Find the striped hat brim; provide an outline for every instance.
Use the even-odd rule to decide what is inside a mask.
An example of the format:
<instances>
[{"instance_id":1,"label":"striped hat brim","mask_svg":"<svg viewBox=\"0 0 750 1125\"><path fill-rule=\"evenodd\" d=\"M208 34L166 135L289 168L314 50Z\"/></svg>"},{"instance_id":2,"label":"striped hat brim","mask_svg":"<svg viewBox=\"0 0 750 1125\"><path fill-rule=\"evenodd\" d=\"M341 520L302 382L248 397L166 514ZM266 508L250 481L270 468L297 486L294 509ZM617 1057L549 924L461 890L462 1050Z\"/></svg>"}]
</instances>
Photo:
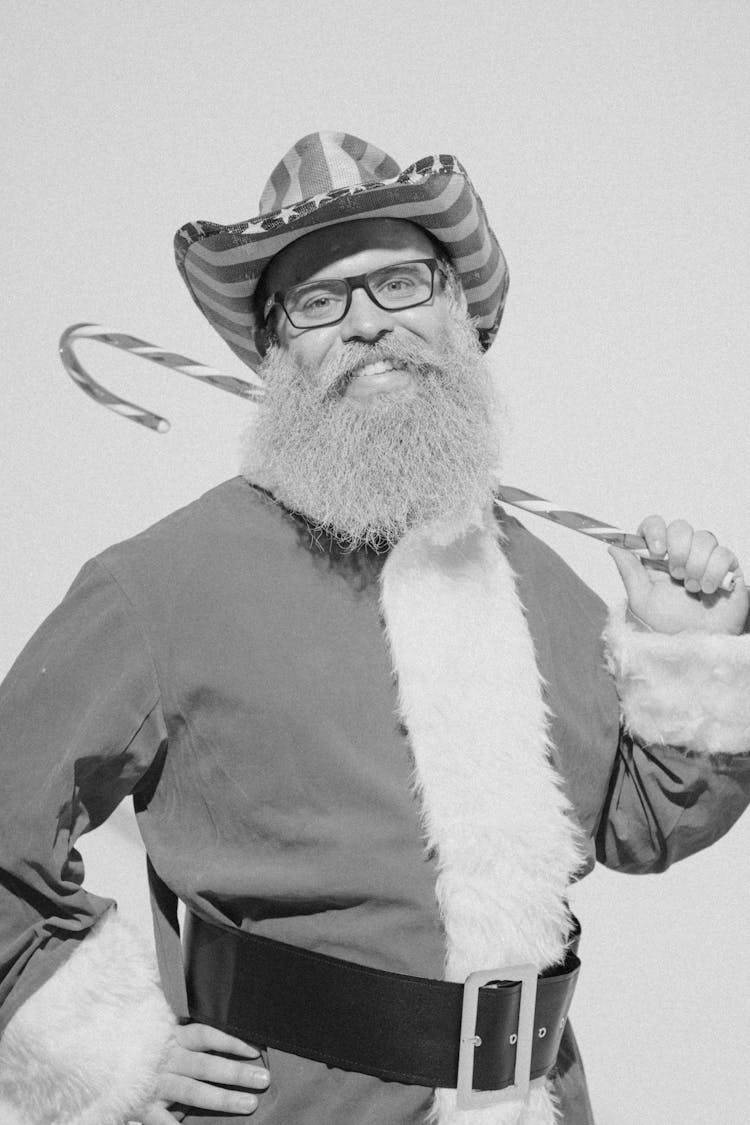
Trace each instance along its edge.
<instances>
[{"instance_id":1,"label":"striped hat brim","mask_svg":"<svg viewBox=\"0 0 750 1125\"><path fill-rule=\"evenodd\" d=\"M269 261L292 242L315 229L360 218L373 217L406 219L420 226L443 245L463 287L482 348L488 349L499 328L508 286L508 268L500 246L487 220L483 205L460 161L449 155L428 156L405 169L392 179L340 188L238 224L226 225L205 221L185 224L175 235L175 252L178 268L195 303L237 356L256 371L263 360L255 342L259 325L252 305L256 287Z\"/></svg>"}]
</instances>

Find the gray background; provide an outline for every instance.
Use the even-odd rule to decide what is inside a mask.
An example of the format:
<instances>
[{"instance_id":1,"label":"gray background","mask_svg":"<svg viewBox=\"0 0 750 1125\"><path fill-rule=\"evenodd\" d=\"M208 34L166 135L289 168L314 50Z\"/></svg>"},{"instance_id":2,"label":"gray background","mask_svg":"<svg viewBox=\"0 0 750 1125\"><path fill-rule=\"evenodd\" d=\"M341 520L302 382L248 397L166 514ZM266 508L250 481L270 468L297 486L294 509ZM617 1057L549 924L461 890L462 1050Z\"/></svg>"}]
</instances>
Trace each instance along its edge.
<instances>
[{"instance_id":1,"label":"gray background","mask_svg":"<svg viewBox=\"0 0 750 1125\"><path fill-rule=\"evenodd\" d=\"M160 438L97 407L70 384L56 358L57 336L71 322L90 319L140 336L242 377L246 371L194 309L172 263L171 233L188 218L235 222L254 216L264 179L294 140L318 128L347 130L379 144L403 164L433 152L453 152L466 164L510 262L512 285L506 319L492 354L514 421L505 481L632 529L652 510L708 526L750 560L748 456L748 120L750 8L739 0L437 3L427 0L374 5L343 0L286 3L194 0L4 3L2 7L3 378L0 672L56 603L85 559L237 472L237 437L251 406L93 343L79 351L108 385L169 416L174 430ZM747 870L750 818L716 846L661 877L629 878L600 870L575 892L574 905L583 921L585 970L573 1011L600 1125L744 1124L748 1037ZM141 857L129 814L123 809L85 845L92 887L112 895L147 930ZM602 547L530 521L610 602L621 598L620 583Z\"/></svg>"}]
</instances>

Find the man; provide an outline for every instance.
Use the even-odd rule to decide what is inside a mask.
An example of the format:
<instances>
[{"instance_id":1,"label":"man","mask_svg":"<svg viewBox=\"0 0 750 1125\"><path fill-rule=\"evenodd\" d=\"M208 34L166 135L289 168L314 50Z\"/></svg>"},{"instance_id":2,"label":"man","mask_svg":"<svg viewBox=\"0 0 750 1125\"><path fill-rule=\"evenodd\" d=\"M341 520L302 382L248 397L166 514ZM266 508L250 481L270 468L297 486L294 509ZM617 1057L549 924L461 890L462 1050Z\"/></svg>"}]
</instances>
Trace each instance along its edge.
<instances>
[{"instance_id":1,"label":"man","mask_svg":"<svg viewBox=\"0 0 750 1125\"><path fill-rule=\"evenodd\" d=\"M453 157L430 157L402 171L376 147L338 132L306 136L277 166L262 195L259 219L229 227L197 222L177 232L178 264L197 304L226 340L266 381L267 399L247 437L243 475L89 563L13 668L0 701L8 748L3 757L3 1037L0 1043L0 1103L12 1123L97 1123L244 1120L311 1125L436 1121L444 1125L579 1125L593 1120L567 1012L577 972L577 928L566 903L567 888L599 860L625 871L656 871L714 841L730 827L750 798L748 593L733 553L687 523L650 517L642 525L653 558L668 558L670 574L649 570L625 551L614 555L628 594L628 611L607 623L601 604L554 554L493 503L502 415L483 356L499 326L507 285L505 261L465 171ZM148 852L161 980L108 903L85 894L75 840L131 792ZM188 906L186 994L175 911L177 897Z\"/></svg>"}]
</instances>

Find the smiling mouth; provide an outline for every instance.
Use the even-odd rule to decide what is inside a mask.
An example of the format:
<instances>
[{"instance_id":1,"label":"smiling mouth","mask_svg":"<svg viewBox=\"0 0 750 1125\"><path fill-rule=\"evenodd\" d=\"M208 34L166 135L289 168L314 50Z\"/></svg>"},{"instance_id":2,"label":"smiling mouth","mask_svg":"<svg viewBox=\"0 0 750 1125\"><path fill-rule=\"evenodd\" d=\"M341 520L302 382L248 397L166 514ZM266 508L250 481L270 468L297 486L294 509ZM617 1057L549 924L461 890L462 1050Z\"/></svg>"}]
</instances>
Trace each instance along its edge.
<instances>
[{"instance_id":1,"label":"smiling mouth","mask_svg":"<svg viewBox=\"0 0 750 1125\"><path fill-rule=\"evenodd\" d=\"M353 373L353 377L367 377L396 370L403 370L392 361L388 360L380 360L375 362L366 364L356 369Z\"/></svg>"},{"instance_id":2,"label":"smiling mouth","mask_svg":"<svg viewBox=\"0 0 750 1125\"><path fill-rule=\"evenodd\" d=\"M410 370L389 360L380 360L375 362L362 365L354 370L344 392L345 395L354 398L365 399L374 395L407 388L413 384L413 376Z\"/></svg>"}]
</instances>

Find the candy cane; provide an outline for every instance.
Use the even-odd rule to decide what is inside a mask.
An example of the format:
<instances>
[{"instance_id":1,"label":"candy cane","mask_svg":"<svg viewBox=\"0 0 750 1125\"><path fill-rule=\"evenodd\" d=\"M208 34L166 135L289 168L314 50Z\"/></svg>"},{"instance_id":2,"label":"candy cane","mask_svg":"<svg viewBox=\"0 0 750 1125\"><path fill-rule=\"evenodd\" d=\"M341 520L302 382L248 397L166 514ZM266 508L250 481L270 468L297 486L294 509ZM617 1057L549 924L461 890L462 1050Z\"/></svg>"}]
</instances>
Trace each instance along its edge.
<instances>
[{"instance_id":1,"label":"candy cane","mask_svg":"<svg viewBox=\"0 0 750 1125\"><path fill-rule=\"evenodd\" d=\"M611 545L625 548L634 552L648 550L648 545L643 537L629 533L581 513L563 508L545 499L519 489L507 486L501 486L495 490L496 499L501 503L505 503L534 514L592 538ZM640 558L643 564L653 569L668 571L669 565L668 560L646 556ZM731 573L726 575L721 585L722 590L731 591L735 585L735 578Z\"/></svg>"},{"instance_id":2,"label":"candy cane","mask_svg":"<svg viewBox=\"0 0 750 1125\"><path fill-rule=\"evenodd\" d=\"M176 371L195 379L252 401L260 401L265 393L262 386L251 384L238 378L224 375L217 370L180 354L164 350L134 336L110 330L100 325L83 323L69 326L60 337L59 352L63 365L70 376L81 389L98 403L127 418L157 432L166 433L171 427L167 419L114 394L98 383L84 367L74 350L75 341L82 339L88 339L112 346Z\"/></svg>"},{"instance_id":3,"label":"candy cane","mask_svg":"<svg viewBox=\"0 0 750 1125\"><path fill-rule=\"evenodd\" d=\"M159 433L167 432L171 426L168 420L150 411L113 394L96 381L84 367L74 352L74 342L80 339L94 340L126 351L253 402L261 402L265 392L262 386L223 374L217 370L177 353L167 351L131 335L114 331L95 324L82 323L69 326L60 337L59 350L63 365L70 376L81 389L98 403L127 418ZM582 514L554 505L549 501L519 489L501 485L495 492L497 500L534 514L600 541L636 552L649 549L644 539ZM668 570L668 561L642 556L644 565L661 570ZM729 573L722 582L722 589L731 590L735 584L735 578Z\"/></svg>"}]
</instances>

